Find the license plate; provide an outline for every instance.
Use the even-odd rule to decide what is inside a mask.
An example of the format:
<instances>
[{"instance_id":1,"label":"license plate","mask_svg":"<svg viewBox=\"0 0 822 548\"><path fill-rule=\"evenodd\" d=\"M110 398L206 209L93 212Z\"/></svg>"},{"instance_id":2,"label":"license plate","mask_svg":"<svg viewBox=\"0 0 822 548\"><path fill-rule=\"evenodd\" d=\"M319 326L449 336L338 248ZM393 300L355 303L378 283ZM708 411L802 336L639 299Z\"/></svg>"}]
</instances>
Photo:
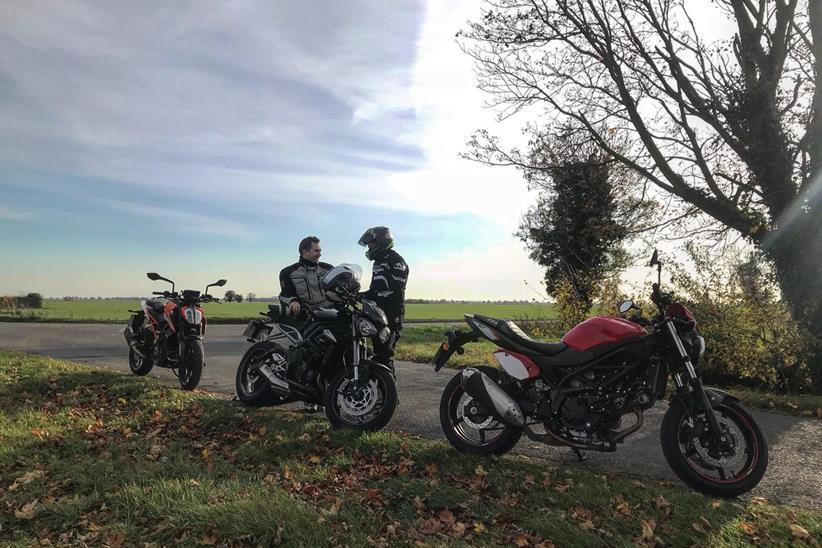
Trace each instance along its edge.
<instances>
[{"instance_id":1,"label":"license plate","mask_svg":"<svg viewBox=\"0 0 822 548\"><path fill-rule=\"evenodd\" d=\"M257 330L258 322L254 321L250 321L243 332L243 336L247 338L251 338L255 335Z\"/></svg>"}]
</instances>

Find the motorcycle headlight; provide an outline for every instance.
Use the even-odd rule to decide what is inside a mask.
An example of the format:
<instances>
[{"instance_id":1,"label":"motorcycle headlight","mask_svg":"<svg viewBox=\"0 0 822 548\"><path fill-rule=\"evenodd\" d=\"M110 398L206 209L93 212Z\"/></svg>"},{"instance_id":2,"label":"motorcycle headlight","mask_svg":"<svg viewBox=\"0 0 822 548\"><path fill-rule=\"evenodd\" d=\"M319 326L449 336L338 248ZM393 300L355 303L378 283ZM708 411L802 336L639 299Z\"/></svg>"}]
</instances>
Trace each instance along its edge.
<instances>
[{"instance_id":1,"label":"motorcycle headlight","mask_svg":"<svg viewBox=\"0 0 822 548\"><path fill-rule=\"evenodd\" d=\"M358 331L362 336L367 337L375 336L378 332L377 328L369 321L365 319L360 319L358 323Z\"/></svg>"},{"instance_id":2,"label":"motorcycle headlight","mask_svg":"<svg viewBox=\"0 0 822 548\"><path fill-rule=\"evenodd\" d=\"M202 320L203 316L202 312L193 307L186 307L184 311L184 318L189 324L196 325L200 324Z\"/></svg>"},{"instance_id":3,"label":"motorcycle headlight","mask_svg":"<svg viewBox=\"0 0 822 548\"><path fill-rule=\"evenodd\" d=\"M386 343L391 335L391 331L388 327L385 327L380 331L379 335L379 339L381 343Z\"/></svg>"}]
</instances>

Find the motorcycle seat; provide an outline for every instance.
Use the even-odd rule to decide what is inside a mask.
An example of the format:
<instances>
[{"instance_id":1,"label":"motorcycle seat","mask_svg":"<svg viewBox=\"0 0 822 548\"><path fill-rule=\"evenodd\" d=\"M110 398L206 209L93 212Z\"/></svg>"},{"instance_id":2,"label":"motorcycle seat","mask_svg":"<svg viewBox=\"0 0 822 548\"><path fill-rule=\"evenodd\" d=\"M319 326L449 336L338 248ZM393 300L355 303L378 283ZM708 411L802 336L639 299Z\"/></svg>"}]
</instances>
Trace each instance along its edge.
<instances>
[{"instance_id":1,"label":"motorcycle seat","mask_svg":"<svg viewBox=\"0 0 822 548\"><path fill-rule=\"evenodd\" d=\"M552 356L560 353L567 349L567 345L561 342L542 342L534 340L525 333L512 320L501 320L474 314L475 318L497 328L501 333L521 346L541 355L548 356Z\"/></svg>"}]
</instances>

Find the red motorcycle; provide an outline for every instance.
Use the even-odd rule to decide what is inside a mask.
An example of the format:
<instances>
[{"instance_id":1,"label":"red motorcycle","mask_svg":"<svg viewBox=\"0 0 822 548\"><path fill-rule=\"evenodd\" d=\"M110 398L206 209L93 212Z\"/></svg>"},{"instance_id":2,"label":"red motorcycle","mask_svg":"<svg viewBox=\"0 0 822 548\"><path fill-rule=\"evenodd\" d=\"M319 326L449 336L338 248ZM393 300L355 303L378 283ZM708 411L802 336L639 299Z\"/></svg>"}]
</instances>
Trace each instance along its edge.
<instances>
[{"instance_id":1,"label":"red motorcycle","mask_svg":"<svg viewBox=\"0 0 822 548\"><path fill-rule=\"evenodd\" d=\"M220 300L208 294L208 289L213 286L222 287L228 282L224 278L206 286L204 293L194 290L184 290L180 293L175 292L175 282L154 273L146 273L151 281L163 280L172 284L171 291L151 292L161 298L141 301L141 310L133 312L123 333L129 346L129 366L133 374L140 376L148 374L154 366L169 368L175 373L183 390L193 390L199 383L205 362L204 358L203 339L206 329L206 319L201 304Z\"/></svg>"},{"instance_id":2,"label":"red motorcycle","mask_svg":"<svg viewBox=\"0 0 822 548\"><path fill-rule=\"evenodd\" d=\"M440 417L445 436L458 451L479 454L502 454L512 449L524 433L530 439L552 445L572 447L580 460L585 460L581 451L611 451L643 425L643 412L665 396L669 375L673 377L674 393L661 425L661 443L665 458L677 476L694 489L711 496L734 497L752 490L762 478L768 465L768 447L760 428L734 395L703 385L697 368L706 344L699 334L695 318L687 308L660 290L661 263L655 250L649 266L657 266L658 281L653 286L651 299L659 314L646 319L632 301L624 301L618 308L622 316L634 311L629 319L614 317L590 317L566 333L561 342L542 342L531 339L513 322L472 314L464 316L471 331L452 331L434 356L435 371L440 370L454 352L463 353L465 344L487 338L501 348L495 354L501 368L481 367L463 369L448 383L441 398Z\"/></svg>"}]
</instances>

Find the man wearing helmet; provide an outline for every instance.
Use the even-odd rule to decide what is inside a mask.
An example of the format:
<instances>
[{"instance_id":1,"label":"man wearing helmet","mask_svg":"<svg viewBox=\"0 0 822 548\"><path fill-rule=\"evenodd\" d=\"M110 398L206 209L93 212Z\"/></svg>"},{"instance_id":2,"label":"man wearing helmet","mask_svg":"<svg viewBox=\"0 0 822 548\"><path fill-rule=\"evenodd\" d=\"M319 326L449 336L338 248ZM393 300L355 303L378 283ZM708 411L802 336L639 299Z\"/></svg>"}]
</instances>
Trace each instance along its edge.
<instances>
[{"instance_id":1,"label":"man wearing helmet","mask_svg":"<svg viewBox=\"0 0 822 548\"><path fill-rule=\"evenodd\" d=\"M409 271L409 267L402 257L393 249L394 242L390 229L383 226L369 228L358 241L359 245L368 247L366 257L373 261L372 278L369 290L363 293L363 297L373 300L386 314L392 335L385 344L375 340L374 347L376 361L393 367L394 348L399 338L405 311L405 292Z\"/></svg>"},{"instance_id":2,"label":"man wearing helmet","mask_svg":"<svg viewBox=\"0 0 822 548\"><path fill-rule=\"evenodd\" d=\"M279 277L281 288L280 299L288 308L290 313L296 317L307 317L310 312L321 307L326 307L330 304L321 286L321 278L334 266L319 261L321 255L320 240L314 236L309 236L301 240L298 249L300 256L299 261L287 267L280 272Z\"/></svg>"}]
</instances>

